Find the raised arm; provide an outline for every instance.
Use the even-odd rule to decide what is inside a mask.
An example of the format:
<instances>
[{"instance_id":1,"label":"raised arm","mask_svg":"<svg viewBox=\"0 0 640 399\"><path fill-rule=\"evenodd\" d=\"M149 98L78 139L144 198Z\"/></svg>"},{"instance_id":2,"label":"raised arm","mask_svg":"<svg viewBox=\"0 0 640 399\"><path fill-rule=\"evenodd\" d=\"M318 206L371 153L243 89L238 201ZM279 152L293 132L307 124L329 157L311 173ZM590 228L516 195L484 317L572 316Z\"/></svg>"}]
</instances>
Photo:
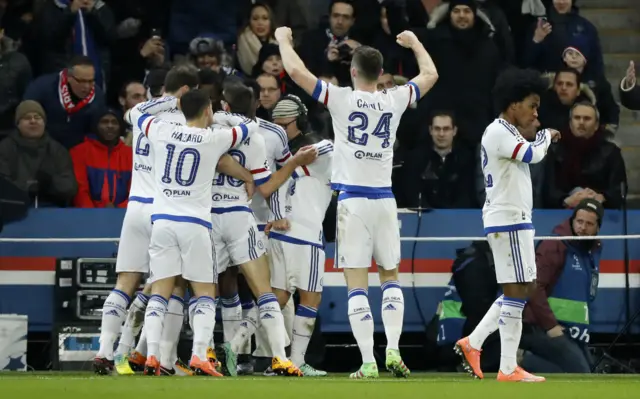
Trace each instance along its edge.
<instances>
[{"instance_id":1,"label":"raised arm","mask_svg":"<svg viewBox=\"0 0 640 399\"><path fill-rule=\"evenodd\" d=\"M125 115L125 121L131 125L138 128L147 134L148 134L148 128L152 120L150 118L158 113L176 108L177 104L177 99L174 97L163 97L138 104L127 112ZM144 124L147 119L149 119L148 123ZM142 129L144 125L146 129Z\"/></svg>"},{"instance_id":2,"label":"raised arm","mask_svg":"<svg viewBox=\"0 0 640 399\"><path fill-rule=\"evenodd\" d=\"M286 72L297 85L310 95L312 95L316 87L318 79L307 69L299 55L294 51L292 32L290 28L286 27L281 27L276 29L275 33L275 37L279 45L281 58Z\"/></svg>"},{"instance_id":3,"label":"raised arm","mask_svg":"<svg viewBox=\"0 0 640 399\"><path fill-rule=\"evenodd\" d=\"M434 85L438 79L438 73L435 64L423 45L418 39L414 33L410 31L404 31L397 36L397 43L403 47L411 49L414 53L419 69L419 75L415 77L410 81L416 84L419 90L417 94L418 99L425 95Z\"/></svg>"}]
</instances>

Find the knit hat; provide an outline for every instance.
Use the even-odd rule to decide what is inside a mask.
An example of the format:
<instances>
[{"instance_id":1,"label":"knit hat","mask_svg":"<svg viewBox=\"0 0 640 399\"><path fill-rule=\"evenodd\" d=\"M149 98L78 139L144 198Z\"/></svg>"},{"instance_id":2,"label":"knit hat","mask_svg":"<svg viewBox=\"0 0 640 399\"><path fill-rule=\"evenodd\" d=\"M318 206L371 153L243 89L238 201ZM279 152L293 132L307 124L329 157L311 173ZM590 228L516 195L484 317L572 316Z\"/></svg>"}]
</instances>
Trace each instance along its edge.
<instances>
[{"instance_id":1,"label":"knit hat","mask_svg":"<svg viewBox=\"0 0 640 399\"><path fill-rule=\"evenodd\" d=\"M305 116L308 113L307 109L297 96L289 95L278 102L274 108L272 112L272 119L281 118L297 118L302 112ZM295 98L300 103L298 103L292 98ZM302 104L302 107L299 105Z\"/></svg>"},{"instance_id":2,"label":"knit hat","mask_svg":"<svg viewBox=\"0 0 640 399\"><path fill-rule=\"evenodd\" d=\"M450 0L449 3L449 9L450 13L456 6L468 6L474 13L474 15L477 11L477 5L475 0Z\"/></svg>"},{"instance_id":3,"label":"knit hat","mask_svg":"<svg viewBox=\"0 0 640 399\"><path fill-rule=\"evenodd\" d=\"M38 102L31 100L26 100L21 102L16 109L15 114L15 123L18 124L21 119L28 113L35 113L41 116L46 123L46 114L42 106Z\"/></svg>"},{"instance_id":4,"label":"knit hat","mask_svg":"<svg viewBox=\"0 0 640 399\"><path fill-rule=\"evenodd\" d=\"M573 50L577 52L582 55L585 60L585 64L588 61L591 55L589 52L590 47L587 38L582 35L571 37L566 47L563 51L562 56L563 60L565 56L569 50Z\"/></svg>"},{"instance_id":5,"label":"knit hat","mask_svg":"<svg viewBox=\"0 0 640 399\"><path fill-rule=\"evenodd\" d=\"M602 204L598 201L594 199L590 198L586 198L581 201L574 209L573 216L572 214L572 219L574 218L579 210L586 210L592 212L596 214L598 219L598 225L601 226L603 221L604 213L604 208Z\"/></svg>"}]
</instances>

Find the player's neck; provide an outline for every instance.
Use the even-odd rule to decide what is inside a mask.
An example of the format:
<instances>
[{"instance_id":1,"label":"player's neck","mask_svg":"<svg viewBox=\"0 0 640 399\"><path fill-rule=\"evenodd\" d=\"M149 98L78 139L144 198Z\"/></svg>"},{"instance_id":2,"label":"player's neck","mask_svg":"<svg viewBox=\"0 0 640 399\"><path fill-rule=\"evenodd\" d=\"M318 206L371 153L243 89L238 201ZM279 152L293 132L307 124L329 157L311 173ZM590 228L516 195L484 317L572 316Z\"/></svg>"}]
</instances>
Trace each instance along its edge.
<instances>
[{"instance_id":1,"label":"player's neck","mask_svg":"<svg viewBox=\"0 0 640 399\"><path fill-rule=\"evenodd\" d=\"M498 117L506 121L511 124L511 125L516 126L516 123L515 118L513 118L509 116L504 113L501 113Z\"/></svg>"},{"instance_id":2,"label":"player's neck","mask_svg":"<svg viewBox=\"0 0 640 399\"><path fill-rule=\"evenodd\" d=\"M354 85L354 89L357 91L360 91L374 93L378 91L377 88L377 82L360 82L356 81Z\"/></svg>"},{"instance_id":3,"label":"player's neck","mask_svg":"<svg viewBox=\"0 0 640 399\"><path fill-rule=\"evenodd\" d=\"M177 95L177 93L174 93L164 92L162 96L163 97L176 97Z\"/></svg>"},{"instance_id":4,"label":"player's neck","mask_svg":"<svg viewBox=\"0 0 640 399\"><path fill-rule=\"evenodd\" d=\"M186 126L191 127L203 129L208 128L209 126L205 118L197 118L199 119L190 120L186 121Z\"/></svg>"}]
</instances>

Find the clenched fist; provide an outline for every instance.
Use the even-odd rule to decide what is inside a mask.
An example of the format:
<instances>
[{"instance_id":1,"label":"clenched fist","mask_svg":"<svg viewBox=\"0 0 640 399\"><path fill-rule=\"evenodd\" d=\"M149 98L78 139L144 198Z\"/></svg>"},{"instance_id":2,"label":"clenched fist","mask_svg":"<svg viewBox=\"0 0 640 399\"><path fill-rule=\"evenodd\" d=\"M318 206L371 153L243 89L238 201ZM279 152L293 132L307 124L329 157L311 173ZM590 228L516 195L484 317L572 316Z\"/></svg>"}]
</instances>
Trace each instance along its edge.
<instances>
[{"instance_id":1,"label":"clenched fist","mask_svg":"<svg viewBox=\"0 0 640 399\"><path fill-rule=\"evenodd\" d=\"M411 31L406 30L397 35L396 42L403 47L411 49L415 45L419 43L419 41L415 34Z\"/></svg>"},{"instance_id":2,"label":"clenched fist","mask_svg":"<svg viewBox=\"0 0 640 399\"><path fill-rule=\"evenodd\" d=\"M275 38L278 42L279 43L290 43L293 41L291 28L287 27L278 27L274 33Z\"/></svg>"}]
</instances>

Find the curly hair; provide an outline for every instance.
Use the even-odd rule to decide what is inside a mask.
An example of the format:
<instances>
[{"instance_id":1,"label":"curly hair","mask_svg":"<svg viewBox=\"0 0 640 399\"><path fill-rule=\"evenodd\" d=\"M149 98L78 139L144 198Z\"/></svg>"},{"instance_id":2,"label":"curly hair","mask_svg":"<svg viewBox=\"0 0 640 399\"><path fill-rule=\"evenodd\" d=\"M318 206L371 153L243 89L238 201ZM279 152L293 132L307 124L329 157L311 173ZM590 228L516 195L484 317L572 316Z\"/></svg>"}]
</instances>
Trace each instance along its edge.
<instances>
[{"instance_id":1,"label":"curly hair","mask_svg":"<svg viewBox=\"0 0 640 399\"><path fill-rule=\"evenodd\" d=\"M498 111L503 112L507 110L511 104L522 102L527 97L531 95L536 95L540 96L547 90L548 84L542 77L539 72L531 69L526 69L510 68L500 74L495 83L493 90L494 105Z\"/></svg>"}]
</instances>

